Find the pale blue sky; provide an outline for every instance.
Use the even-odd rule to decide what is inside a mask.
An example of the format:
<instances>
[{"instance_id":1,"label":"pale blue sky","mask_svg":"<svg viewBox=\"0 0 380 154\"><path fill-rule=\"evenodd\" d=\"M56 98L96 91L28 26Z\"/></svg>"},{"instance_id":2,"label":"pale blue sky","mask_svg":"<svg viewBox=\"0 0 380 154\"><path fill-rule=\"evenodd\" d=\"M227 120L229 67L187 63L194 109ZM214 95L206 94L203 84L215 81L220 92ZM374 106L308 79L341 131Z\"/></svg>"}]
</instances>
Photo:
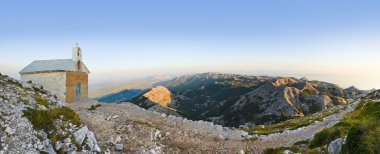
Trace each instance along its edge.
<instances>
[{"instance_id":1,"label":"pale blue sky","mask_svg":"<svg viewBox=\"0 0 380 154\"><path fill-rule=\"evenodd\" d=\"M352 85L365 89L380 88L380 7L380 1L360 0L259 0L235 1L215 0L173 0L95 1L41 1L37 0L29 1L14 0L0 2L0 72L19 78L17 72L33 60L71 58L71 48L78 41L83 50L84 60L92 72L91 83L97 83L112 80L122 80L149 75L190 73L210 71L295 76L308 76L313 79L325 80L337 83L345 87Z\"/></svg>"}]
</instances>

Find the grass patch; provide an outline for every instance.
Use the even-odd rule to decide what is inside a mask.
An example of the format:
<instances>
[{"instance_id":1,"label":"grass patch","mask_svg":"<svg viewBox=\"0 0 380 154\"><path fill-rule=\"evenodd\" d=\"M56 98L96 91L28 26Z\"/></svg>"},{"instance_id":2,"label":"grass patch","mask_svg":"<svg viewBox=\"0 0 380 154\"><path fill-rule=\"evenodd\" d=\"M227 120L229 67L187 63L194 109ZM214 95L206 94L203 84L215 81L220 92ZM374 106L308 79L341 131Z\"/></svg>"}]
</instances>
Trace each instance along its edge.
<instances>
[{"instance_id":1,"label":"grass patch","mask_svg":"<svg viewBox=\"0 0 380 154\"><path fill-rule=\"evenodd\" d=\"M93 106L92 104L88 110L95 110L99 107L101 107L101 104L94 104Z\"/></svg>"},{"instance_id":2,"label":"grass patch","mask_svg":"<svg viewBox=\"0 0 380 154\"><path fill-rule=\"evenodd\" d=\"M308 95L313 95L312 91L308 89L304 89L303 91L302 89L302 92Z\"/></svg>"},{"instance_id":3,"label":"grass patch","mask_svg":"<svg viewBox=\"0 0 380 154\"><path fill-rule=\"evenodd\" d=\"M29 100L21 100L21 102L25 105L29 105Z\"/></svg>"},{"instance_id":4,"label":"grass patch","mask_svg":"<svg viewBox=\"0 0 380 154\"><path fill-rule=\"evenodd\" d=\"M319 152L318 148L314 148L312 149L307 149L306 152L308 154L319 154Z\"/></svg>"},{"instance_id":5,"label":"grass patch","mask_svg":"<svg viewBox=\"0 0 380 154\"><path fill-rule=\"evenodd\" d=\"M35 98L36 103L44 106L47 108L48 108L49 104L49 102L45 99L40 96L41 95L37 95Z\"/></svg>"},{"instance_id":6,"label":"grass patch","mask_svg":"<svg viewBox=\"0 0 380 154\"><path fill-rule=\"evenodd\" d=\"M56 108L49 110L39 110L31 108L24 110L24 115L32 124L35 130L43 130L48 133L48 137L52 142L54 148L56 143L56 142L64 139L68 136L64 136L58 135L56 134L57 129L54 123L56 119L60 118L61 115L63 115L63 121L68 122L70 122L75 125L80 125L80 119L78 115L72 110L66 107L58 107L60 108ZM58 150L60 149L55 149Z\"/></svg>"},{"instance_id":7,"label":"grass patch","mask_svg":"<svg viewBox=\"0 0 380 154\"><path fill-rule=\"evenodd\" d=\"M28 109L24 111L24 116L28 118L29 120L33 125L35 129L48 131L50 130L54 130L54 121L59 118L59 116L63 115L63 121L69 121L73 124L75 125L79 125L80 123L80 119L78 115L72 110L66 107L58 107L60 108L55 108L50 110L46 110L46 111L29 108Z\"/></svg>"}]
</instances>

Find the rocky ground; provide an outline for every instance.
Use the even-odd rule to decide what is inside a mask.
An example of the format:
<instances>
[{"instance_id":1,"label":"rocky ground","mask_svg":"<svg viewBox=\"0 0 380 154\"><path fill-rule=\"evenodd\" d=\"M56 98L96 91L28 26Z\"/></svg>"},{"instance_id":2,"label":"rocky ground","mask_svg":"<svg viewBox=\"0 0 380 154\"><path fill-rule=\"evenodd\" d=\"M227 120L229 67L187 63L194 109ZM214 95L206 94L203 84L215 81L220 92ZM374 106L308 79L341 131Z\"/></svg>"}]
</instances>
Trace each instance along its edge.
<instances>
[{"instance_id":1,"label":"rocky ground","mask_svg":"<svg viewBox=\"0 0 380 154\"><path fill-rule=\"evenodd\" d=\"M256 136L247 135L245 131L233 130L207 122L197 121L193 121L173 116L169 116L152 111L148 111L130 103L116 104L103 104L95 110L87 110L91 105L99 103L97 101L91 100L68 105L69 107L77 111L80 116L83 123L89 126L90 129L94 131L99 142L99 146L104 149L113 153L127 152L128 153L260 153L269 148L274 148L290 146L296 142L305 140L312 139L316 133L323 129L336 123L345 114L350 111L355 103L351 104L341 112L325 118L320 122L316 122L309 126L290 131L263 136L259 136L259 139L255 140Z\"/></svg>"},{"instance_id":2,"label":"rocky ground","mask_svg":"<svg viewBox=\"0 0 380 154\"><path fill-rule=\"evenodd\" d=\"M24 83L0 74L0 154L30 154L47 153L51 154L60 153L77 153L75 152L89 153L100 152L100 148L97 146L97 142L93 133L84 125L75 125L68 121L69 117L64 117L64 114L56 114L56 117L45 117L49 115L54 115L53 113L65 112L69 110L73 113L71 116L75 116L77 114L69 109L64 107L64 103L58 102L54 95L44 90L42 86L29 83ZM39 129L36 127L48 128L46 124L51 124L51 130ZM29 118L33 119L35 123L31 122ZM45 114L38 114L40 113L47 113Z\"/></svg>"}]
</instances>

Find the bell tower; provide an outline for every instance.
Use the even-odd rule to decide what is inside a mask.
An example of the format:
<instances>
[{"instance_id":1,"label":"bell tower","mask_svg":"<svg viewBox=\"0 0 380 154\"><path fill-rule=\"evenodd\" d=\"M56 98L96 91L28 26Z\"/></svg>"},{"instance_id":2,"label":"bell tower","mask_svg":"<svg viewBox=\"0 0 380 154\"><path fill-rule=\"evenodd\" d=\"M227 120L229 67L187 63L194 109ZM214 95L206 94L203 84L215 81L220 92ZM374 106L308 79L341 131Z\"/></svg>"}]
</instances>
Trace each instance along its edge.
<instances>
[{"instance_id":1,"label":"bell tower","mask_svg":"<svg viewBox=\"0 0 380 154\"><path fill-rule=\"evenodd\" d=\"M78 44L79 43L76 43L76 47L73 47L72 52L72 60L74 61L81 62L82 60L82 51Z\"/></svg>"}]
</instances>

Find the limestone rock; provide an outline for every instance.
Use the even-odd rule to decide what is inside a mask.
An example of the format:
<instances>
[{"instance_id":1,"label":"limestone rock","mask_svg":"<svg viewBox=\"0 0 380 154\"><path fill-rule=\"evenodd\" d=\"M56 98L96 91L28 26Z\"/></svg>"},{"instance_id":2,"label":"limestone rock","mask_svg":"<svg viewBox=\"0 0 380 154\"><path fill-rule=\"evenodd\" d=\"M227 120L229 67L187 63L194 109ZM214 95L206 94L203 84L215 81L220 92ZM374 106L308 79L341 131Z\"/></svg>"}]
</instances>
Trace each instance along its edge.
<instances>
[{"instance_id":1,"label":"limestone rock","mask_svg":"<svg viewBox=\"0 0 380 154\"><path fill-rule=\"evenodd\" d=\"M89 131L87 127L88 126L85 126L83 127L77 131L73 133L75 139L77 143L82 144L86 136Z\"/></svg>"},{"instance_id":2,"label":"limestone rock","mask_svg":"<svg viewBox=\"0 0 380 154\"><path fill-rule=\"evenodd\" d=\"M329 144L328 149L328 153L331 154L339 154L342 148L343 144L345 144L346 140L346 136L345 138L340 138L333 141Z\"/></svg>"},{"instance_id":3,"label":"limestone rock","mask_svg":"<svg viewBox=\"0 0 380 154\"><path fill-rule=\"evenodd\" d=\"M4 131L10 135L14 134L15 132L12 128L8 127L4 130Z\"/></svg>"},{"instance_id":4,"label":"limestone rock","mask_svg":"<svg viewBox=\"0 0 380 154\"><path fill-rule=\"evenodd\" d=\"M84 139L87 137L86 143L85 143L90 149L88 150L95 152L100 152L100 148L97 143L97 141L93 133L94 132L89 131L87 127L88 126L85 126L83 127L77 131L73 133L75 139L77 143L82 145L84 143Z\"/></svg>"},{"instance_id":5,"label":"limestone rock","mask_svg":"<svg viewBox=\"0 0 380 154\"><path fill-rule=\"evenodd\" d=\"M115 150L117 151L121 151L123 148L123 144L115 144Z\"/></svg>"}]
</instances>

